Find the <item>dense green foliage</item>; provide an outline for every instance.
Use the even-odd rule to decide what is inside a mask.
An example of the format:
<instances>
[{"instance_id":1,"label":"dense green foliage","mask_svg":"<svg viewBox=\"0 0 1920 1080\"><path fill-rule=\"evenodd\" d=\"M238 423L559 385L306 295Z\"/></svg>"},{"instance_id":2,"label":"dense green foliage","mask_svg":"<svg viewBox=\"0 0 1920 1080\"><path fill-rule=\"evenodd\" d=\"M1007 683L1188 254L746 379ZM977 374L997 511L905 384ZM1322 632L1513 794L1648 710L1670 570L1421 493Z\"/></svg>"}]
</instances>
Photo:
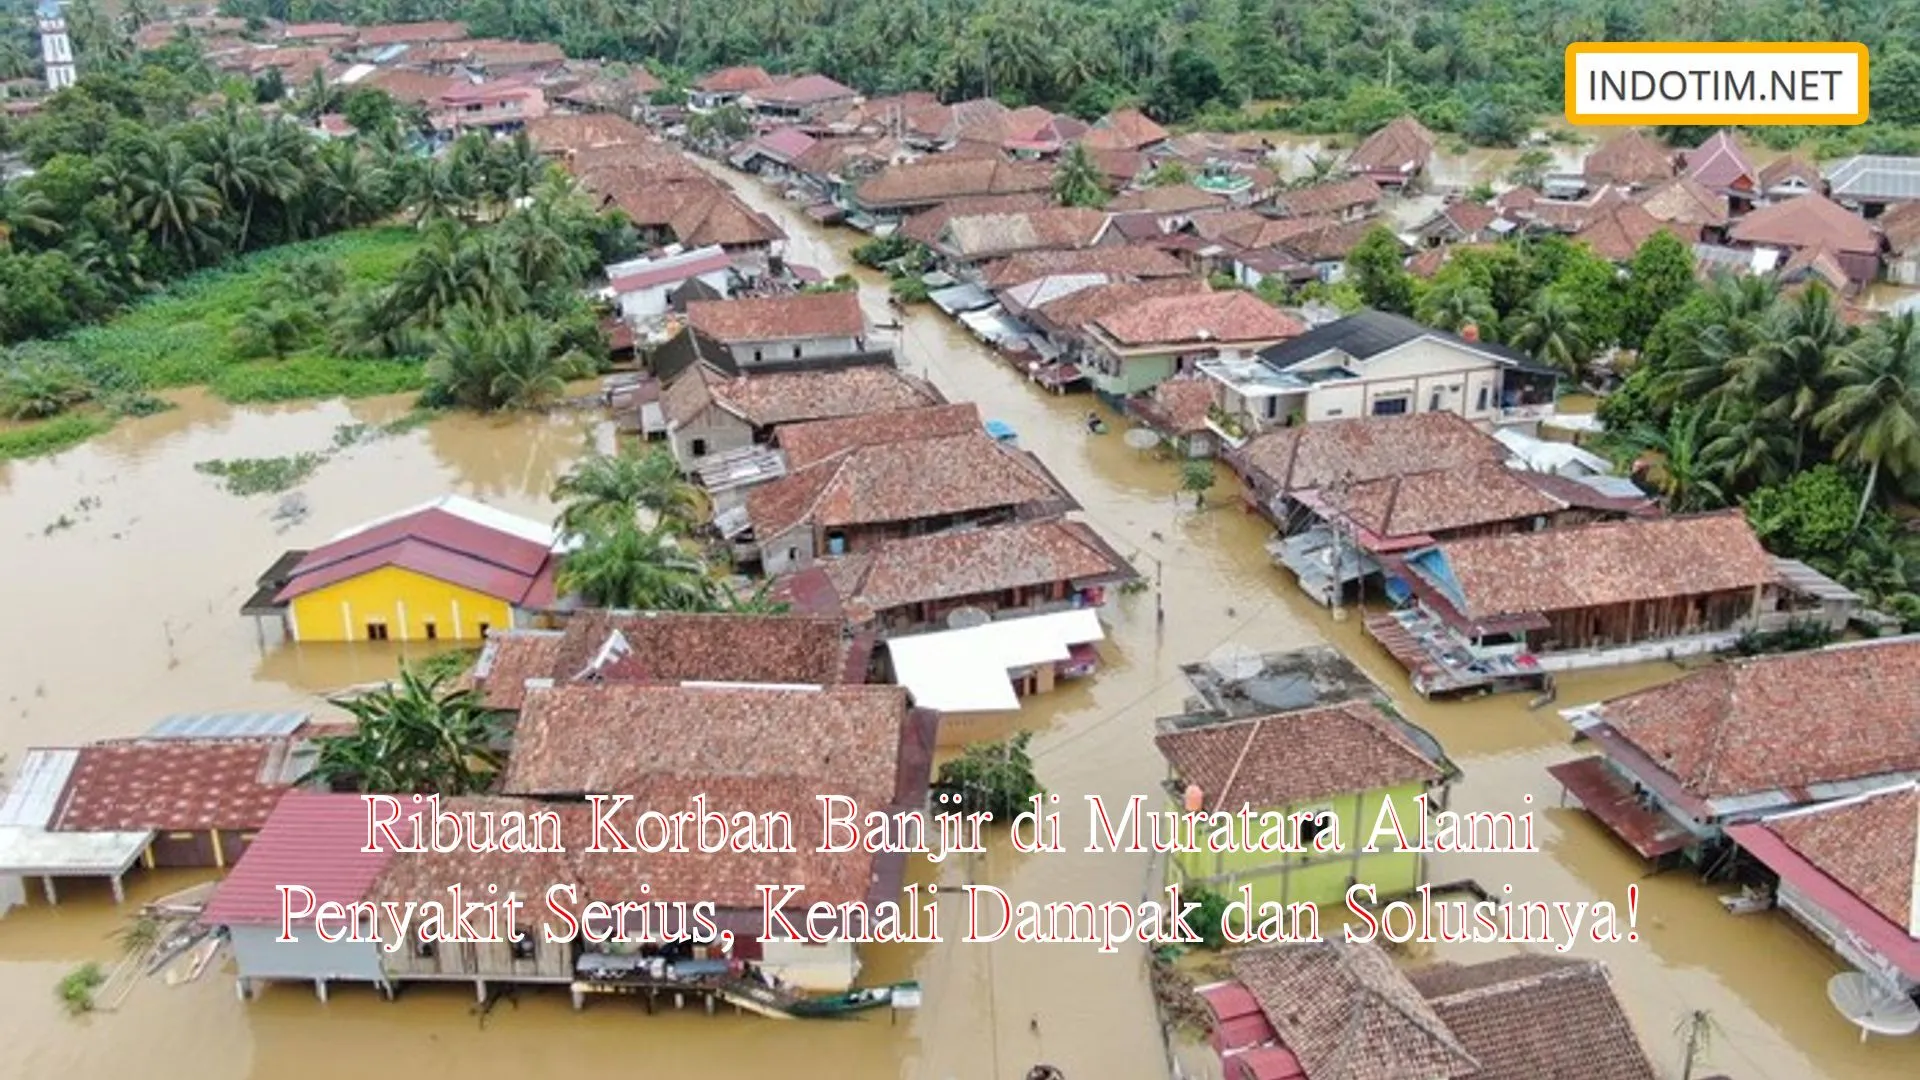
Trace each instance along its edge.
<instances>
[{"instance_id":1,"label":"dense green foliage","mask_svg":"<svg viewBox=\"0 0 1920 1080\"><path fill-rule=\"evenodd\" d=\"M959 756L943 762L939 767L934 786L957 799L958 806L951 802L936 808L940 810L985 811L991 813L996 821L1011 822L1019 813L1033 809L1031 800L1046 793L1036 777L1029 748L1033 733L1022 732L1000 743L978 743L967 746Z\"/></svg>"},{"instance_id":2,"label":"dense green foliage","mask_svg":"<svg viewBox=\"0 0 1920 1080\"><path fill-rule=\"evenodd\" d=\"M489 711L471 690L450 689L451 679L444 671L428 674L406 667L397 683L335 702L357 720L353 733L321 739L318 759L310 777L333 789L396 794L433 793L452 795L484 793L505 761L499 747L508 730L500 714Z\"/></svg>"},{"instance_id":3,"label":"dense green foliage","mask_svg":"<svg viewBox=\"0 0 1920 1080\"><path fill-rule=\"evenodd\" d=\"M1266 121L1273 126L1332 131L1367 131L1410 109L1433 127L1478 143L1511 143L1538 116L1559 111L1564 45L1581 40L1862 40L1873 52L1874 123L1859 137L1888 137L1888 124L1920 124L1920 57L1910 50L1920 6L1906 0L1882 6L1847 0L1811 5L1784 0L1680 6L1644 0L1347 0L1308 4L1269 0L761 0L709 4L653 0L615 6L600 0L225 0L224 10L243 15L370 22L431 18L465 18L476 34L558 42L571 55L646 62L681 79L727 63L761 64L779 70L817 70L870 93L933 89L949 100L982 95L1069 108L1090 119L1122 100L1139 99L1162 118L1181 119L1254 100L1279 102Z\"/></svg>"}]
</instances>

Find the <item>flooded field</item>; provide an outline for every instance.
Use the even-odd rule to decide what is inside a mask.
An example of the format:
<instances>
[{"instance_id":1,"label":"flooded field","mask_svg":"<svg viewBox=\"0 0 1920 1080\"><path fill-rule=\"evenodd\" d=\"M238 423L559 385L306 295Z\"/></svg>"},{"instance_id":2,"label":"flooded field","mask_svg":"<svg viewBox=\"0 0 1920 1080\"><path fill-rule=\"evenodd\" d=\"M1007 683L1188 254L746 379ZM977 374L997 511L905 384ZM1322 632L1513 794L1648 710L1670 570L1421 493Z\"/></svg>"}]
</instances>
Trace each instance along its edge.
<instances>
[{"instance_id":1,"label":"flooded field","mask_svg":"<svg viewBox=\"0 0 1920 1080\"><path fill-rule=\"evenodd\" d=\"M1164 769L1149 740L1154 717L1178 709L1187 691L1175 667L1231 642L1269 650L1332 640L1383 681L1466 771L1454 807L1521 810L1529 792L1544 810L1538 855L1440 858L1435 880L1470 878L1523 899L1623 901L1626 884L1641 882L1640 944L1582 948L1608 961L1627 1007L1660 1066L1677 1077L1680 1048L1673 1027L1692 1009L1707 1009L1717 1027L1709 1069L1743 1080L1864 1080L1920 1072L1920 1041L1862 1043L1826 1004L1822 988L1838 962L1780 917L1727 917L1709 890L1678 874L1655 878L1581 815L1558 809L1544 765L1571 755L1568 729L1551 710L1529 712L1523 695L1445 707L1422 704L1353 618L1340 621L1304 601L1264 555L1265 526L1239 509L1223 472L1209 510L1176 501L1177 470L1111 435L1085 434L1086 399L1044 395L933 312L911 315L899 342L908 366L1013 427L1085 504L1087 517L1159 584L1165 623L1156 623L1151 592L1120 599L1098 677L1034 701L1019 716L950 722L950 745L1030 727L1043 782L1067 800L1153 791ZM119 1012L67 1019L53 984L79 961L112 959L118 918L105 892L73 885L54 909L36 902L0 921L0 1078L135 1076L158 1080L327 1079L363 1072L486 1080L557 1074L944 1080L1017 1080L1036 1061L1055 1063L1072 1080L1144 1080L1168 1075L1168 1052L1154 1018L1139 950L1101 957L1087 945L957 945L959 907L943 908L944 946L867 950L868 980L920 979L927 989L921 1011L831 1024L683 1013L654 1016L616 1001L572 1013L564 993L527 993L477 1017L469 988L411 989L394 1005L367 989L338 988L327 1006L298 986L275 987L245 1007L219 971L186 988L144 984ZM398 655L392 646L262 647L235 608L273 557L363 519L452 490L528 514L546 515L552 479L607 426L590 416L486 420L459 416L341 453L304 484L310 514L289 529L274 520L279 497L237 498L192 468L200 460L324 450L339 425L393 418L405 401L235 409L192 395L173 413L127 422L106 438L51 460L0 465L0 553L13 615L0 629L0 752L138 731L168 711L300 705L325 690L390 674ZM1001 845L985 856L915 870L919 881L991 881L1019 899L1138 899L1156 872L1143 857L1067 853L1025 857ZM838 273L851 238L817 230L777 196L743 185L746 196L786 224L793 260ZM1655 666L1564 679L1562 706L1672 678L1676 668ZM134 876L135 899L177 888L192 877ZM880 283L863 277L863 300L876 321L889 318ZM1459 959L1489 958L1503 945L1460 950ZM1187 1048L1182 1062L1208 1068L1207 1055Z\"/></svg>"}]
</instances>

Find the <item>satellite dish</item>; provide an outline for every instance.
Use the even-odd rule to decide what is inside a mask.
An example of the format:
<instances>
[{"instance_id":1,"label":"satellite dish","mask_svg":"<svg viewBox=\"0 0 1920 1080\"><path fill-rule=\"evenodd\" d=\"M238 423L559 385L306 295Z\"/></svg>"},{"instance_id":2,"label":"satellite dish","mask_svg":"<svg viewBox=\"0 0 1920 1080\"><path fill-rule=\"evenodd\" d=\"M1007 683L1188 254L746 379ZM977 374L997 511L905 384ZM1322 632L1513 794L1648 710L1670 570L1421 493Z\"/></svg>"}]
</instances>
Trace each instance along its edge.
<instances>
[{"instance_id":1,"label":"satellite dish","mask_svg":"<svg viewBox=\"0 0 1920 1080\"><path fill-rule=\"evenodd\" d=\"M1242 681L1260 674L1265 668L1265 662L1260 653L1246 646L1237 644L1227 644L1214 649L1208 656L1205 662L1207 667L1219 678L1225 681Z\"/></svg>"},{"instance_id":2,"label":"satellite dish","mask_svg":"<svg viewBox=\"0 0 1920 1080\"><path fill-rule=\"evenodd\" d=\"M1827 994L1835 1009L1861 1029L1863 1042L1869 1033L1897 1037L1911 1035L1920 1030L1920 1008L1909 998L1894 991L1861 972L1847 972L1835 976L1827 983Z\"/></svg>"},{"instance_id":3,"label":"satellite dish","mask_svg":"<svg viewBox=\"0 0 1920 1080\"><path fill-rule=\"evenodd\" d=\"M1161 437L1158 433L1150 429L1142 427L1134 427L1125 432L1123 439L1127 445L1139 450L1145 450L1152 449L1160 443Z\"/></svg>"},{"instance_id":4,"label":"satellite dish","mask_svg":"<svg viewBox=\"0 0 1920 1080\"><path fill-rule=\"evenodd\" d=\"M964 629L984 625L992 620L986 611L976 607L959 607L950 612L945 620L949 629Z\"/></svg>"}]
</instances>

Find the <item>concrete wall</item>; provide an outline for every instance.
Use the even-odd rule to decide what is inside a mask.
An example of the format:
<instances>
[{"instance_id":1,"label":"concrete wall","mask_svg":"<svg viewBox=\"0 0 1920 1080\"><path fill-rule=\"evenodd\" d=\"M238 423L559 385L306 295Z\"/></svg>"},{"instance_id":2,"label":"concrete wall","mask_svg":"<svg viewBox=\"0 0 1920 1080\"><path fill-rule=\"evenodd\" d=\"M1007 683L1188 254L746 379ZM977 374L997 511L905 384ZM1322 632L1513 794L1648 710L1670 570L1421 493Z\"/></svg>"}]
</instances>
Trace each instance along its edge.
<instances>
[{"instance_id":1,"label":"concrete wall","mask_svg":"<svg viewBox=\"0 0 1920 1080\"><path fill-rule=\"evenodd\" d=\"M1421 855L1390 850L1367 853L1360 850L1369 838L1383 802L1391 797L1402 825L1409 833L1418 828L1419 816L1413 799L1424 790L1419 784L1346 795L1284 808L1286 814L1331 808L1338 816L1343 850L1338 853L1175 853L1168 858L1167 880L1200 885L1231 900L1238 900L1241 885L1251 885L1255 905L1270 901L1285 904L1308 902L1322 906L1325 919L1344 904L1345 893L1353 881L1373 884L1382 899L1412 891L1421 884L1424 871ZM1170 801L1168 809L1178 812L1184 808Z\"/></svg>"},{"instance_id":2,"label":"concrete wall","mask_svg":"<svg viewBox=\"0 0 1920 1080\"><path fill-rule=\"evenodd\" d=\"M237 974L245 979L288 980L342 979L377 983L383 978L379 944L372 942L327 942L319 940L311 923L293 927L296 942L278 942L279 926L239 926L230 928L229 933Z\"/></svg>"},{"instance_id":3,"label":"concrete wall","mask_svg":"<svg viewBox=\"0 0 1920 1080\"><path fill-rule=\"evenodd\" d=\"M709 406L687 422L670 428L668 438L674 457L684 470L690 472L708 456L752 446L752 428L741 419L714 406Z\"/></svg>"},{"instance_id":4,"label":"concrete wall","mask_svg":"<svg viewBox=\"0 0 1920 1080\"><path fill-rule=\"evenodd\" d=\"M768 576L806 568L811 565L816 557L814 530L810 527L802 526L782 535L760 540L763 573Z\"/></svg>"},{"instance_id":5,"label":"concrete wall","mask_svg":"<svg viewBox=\"0 0 1920 1080\"><path fill-rule=\"evenodd\" d=\"M861 338L853 336L821 337L796 341L749 342L736 343L729 346L735 362L743 371L772 364L789 363L796 360L849 355L864 351L864 343Z\"/></svg>"},{"instance_id":6,"label":"concrete wall","mask_svg":"<svg viewBox=\"0 0 1920 1080\"><path fill-rule=\"evenodd\" d=\"M385 624L389 641L428 641L428 624L432 624L434 641L479 641L483 636L482 626L504 628L514 625L514 615L508 602L396 567L384 567L295 598L290 605L290 627L297 642L368 640L368 623Z\"/></svg>"},{"instance_id":7,"label":"concrete wall","mask_svg":"<svg viewBox=\"0 0 1920 1080\"><path fill-rule=\"evenodd\" d=\"M668 295L684 285L686 281L673 281L624 293L618 297L618 304L623 317L631 321L635 321L664 315L669 309ZM728 295L729 271L723 270L697 275L696 279L716 290L723 296Z\"/></svg>"},{"instance_id":8,"label":"concrete wall","mask_svg":"<svg viewBox=\"0 0 1920 1080\"><path fill-rule=\"evenodd\" d=\"M1502 368L1492 360L1480 358L1438 341L1422 338L1356 366L1361 377L1316 385L1308 395L1306 412L1308 421L1375 415L1380 401L1402 399L1407 402L1406 414L1446 410L1478 422L1490 421L1498 414Z\"/></svg>"}]
</instances>

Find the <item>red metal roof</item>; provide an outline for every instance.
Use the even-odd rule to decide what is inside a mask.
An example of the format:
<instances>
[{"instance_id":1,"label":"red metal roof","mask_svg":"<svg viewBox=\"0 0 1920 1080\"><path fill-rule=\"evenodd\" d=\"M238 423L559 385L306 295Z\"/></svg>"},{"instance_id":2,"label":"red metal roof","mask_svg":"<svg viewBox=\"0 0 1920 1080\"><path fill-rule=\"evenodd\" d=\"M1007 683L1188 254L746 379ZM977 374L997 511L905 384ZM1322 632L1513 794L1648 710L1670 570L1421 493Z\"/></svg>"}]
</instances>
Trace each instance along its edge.
<instances>
[{"instance_id":1,"label":"red metal roof","mask_svg":"<svg viewBox=\"0 0 1920 1080\"><path fill-rule=\"evenodd\" d=\"M1589 813L1644 858L1653 859L1688 847L1695 840L1685 826L1664 811L1642 805L1628 783L1599 755L1548 766L1548 770Z\"/></svg>"},{"instance_id":2,"label":"red metal roof","mask_svg":"<svg viewBox=\"0 0 1920 1080\"><path fill-rule=\"evenodd\" d=\"M261 827L286 789L283 784L260 779L272 753L287 746L285 739L135 739L108 741L82 747L50 829L63 832L99 832L145 830L248 830Z\"/></svg>"},{"instance_id":3,"label":"red metal roof","mask_svg":"<svg viewBox=\"0 0 1920 1080\"><path fill-rule=\"evenodd\" d=\"M310 552L293 570L291 578L275 599L280 603L383 567L395 566L523 606L535 606L551 599L552 553L548 547L438 508L428 508L341 538Z\"/></svg>"},{"instance_id":4,"label":"red metal roof","mask_svg":"<svg viewBox=\"0 0 1920 1080\"><path fill-rule=\"evenodd\" d=\"M1812 901L1829 912L1908 977L1920 980L1920 943L1797 852L1764 824L1730 826L1726 831L1734 841Z\"/></svg>"},{"instance_id":5,"label":"red metal roof","mask_svg":"<svg viewBox=\"0 0 1920 1080\"><path fill-rule=\"evenodd\" d=\"M315 893L316 903L359 901L393 857L393 852L365 853L368 813L361 795L294 791L284 795L242 858L215 891L202 917L209 926L272 925L280 921L282 900L278 888L283 885L304 885ZM418 807L402 803L402 828L420 812Z\"/></svg>"},{"instance_id":6,"label":"red metal roof","mask_svg":"<svg viewBox=\"0 0 1920 1080\"><path fill-rule=\"evenodd\" d=\"M649 267L613 280L610 285L615 294L623 294L658 285L679 282L701 275L729 269L732 259L724 250L717 250L701 258L668 262L664 265Z\"/></svg>"}]
</instances>

